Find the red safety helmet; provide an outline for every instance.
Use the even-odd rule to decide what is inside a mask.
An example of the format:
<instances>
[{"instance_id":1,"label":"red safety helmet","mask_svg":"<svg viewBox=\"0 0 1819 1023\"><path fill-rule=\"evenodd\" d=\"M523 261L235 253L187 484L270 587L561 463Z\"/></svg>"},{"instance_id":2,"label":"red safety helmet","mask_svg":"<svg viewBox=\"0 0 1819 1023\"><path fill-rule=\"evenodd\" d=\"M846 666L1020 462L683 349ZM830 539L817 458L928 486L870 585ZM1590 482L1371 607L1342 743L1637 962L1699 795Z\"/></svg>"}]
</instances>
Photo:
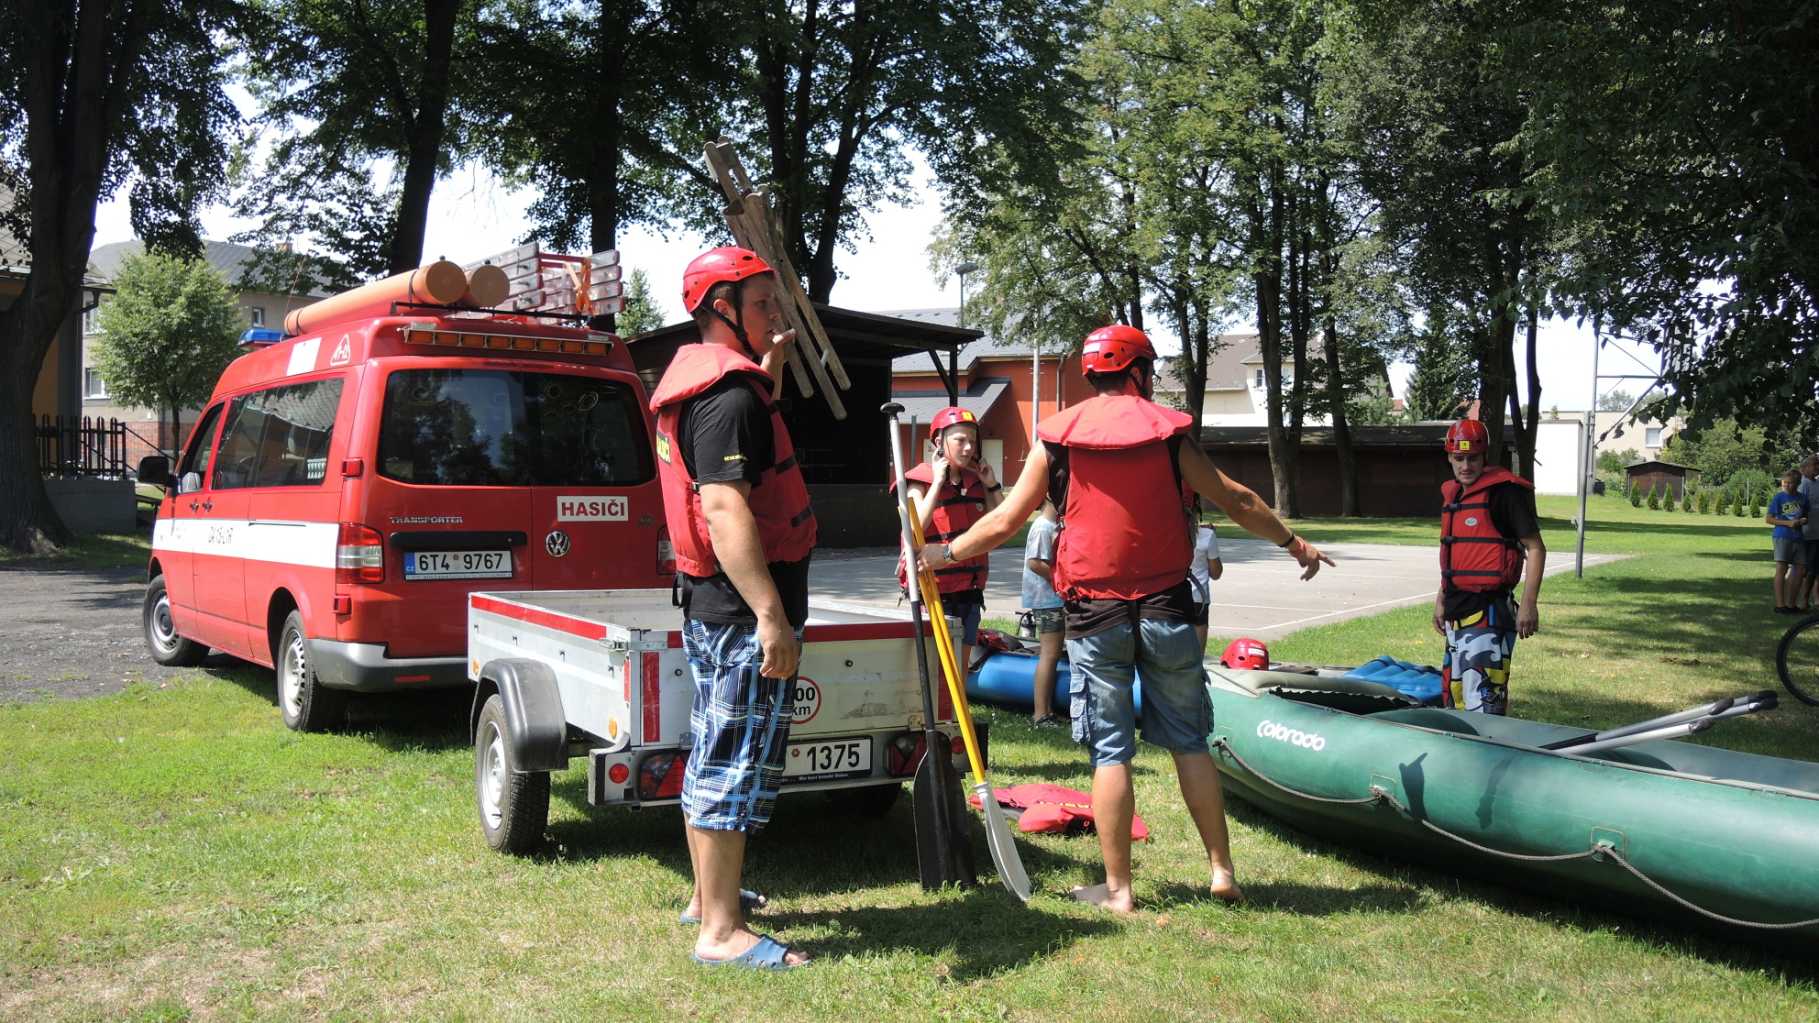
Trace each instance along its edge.
<instances>
[{"instance_id":1,"label":"red safety helmet","mask_svg":"<svg viewBox=\"0 0 1819 1023\"><path fill-rule=\"evenodd\" d=\"M956 406L950 406L938 411L930 422L929 437L931 442L939 442L943 430L952 425L969 425L978 428L977 417L969 410Z\"/></svg>"},{"instance_id":2,"label":"red safety helmet","mask_svg":"<svg viewBox=\"0 0 1819 1023\"><path fill-rule=\"evenodd\" d=\"M1267 646L1261 641L1246 637L1234 640L1225 647L1220 659L1225 668L1267 670L1269 666L1269 656Z\"/></svg>"},{"instance_id":3,"label":"red safety helmet","mask_svg":"<svg viewBox=\"0 0 1819 1023\"><path fill-rule=\"evenodd\" d=\"M694 259L685 269L683 277L683 300L685 312L692 313L714 285L724 282L736 282L773 270L758 255L750 250L734 246L724 246L709 250Z\"/></svg>"},{"instance_id":4,"label":"red safety helmet","mask_svg":"<svg viewBox=\"0 0 1819 1023\"><path fill-rule=\"evenodd\" d=\"M1082 373L1116 373L1125 369L1138 359L1154 360L1156 356L1153 346L1145 333L1131 326L1123 324L1114 324L1094 330L1086 336L1082 351Z\"/></svg>"},{"instance_id":5,"label":"red safety helmet","mask_svg":"<svg viewBox=\"0 0 1819 1023\"><path fill-rule=\"evenodd\" d=\"M1488 447L1489 437L1487 427L1478 419L1463 419L1450 426L1444 438L1444 448L1447 453L1485 451Z\"/></svg>"}]
</instances>

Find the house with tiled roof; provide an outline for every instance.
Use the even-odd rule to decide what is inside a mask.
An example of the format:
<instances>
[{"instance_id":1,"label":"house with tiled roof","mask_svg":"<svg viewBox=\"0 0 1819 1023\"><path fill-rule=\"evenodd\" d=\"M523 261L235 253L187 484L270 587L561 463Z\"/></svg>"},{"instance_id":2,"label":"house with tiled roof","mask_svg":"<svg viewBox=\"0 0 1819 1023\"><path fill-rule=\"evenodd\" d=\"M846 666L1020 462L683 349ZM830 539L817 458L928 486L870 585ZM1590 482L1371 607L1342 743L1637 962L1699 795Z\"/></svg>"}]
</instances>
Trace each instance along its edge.
<instances>
[{"instance_id":1,"label":"house with tiled roof","mask_svg":"<svg viewBox=\"0 0 1819 1023\"><path fill-rule=\"evenodd\" d=\"M182 425L176 438L169 436L171 425L156 410L123 406L109 395L107 383L96 366L96 345L101 335L97 309L88 309L81 318L80 415L120 420L128 425L130 463L157 447L168 451L180 443L199 410L190 408L181 413ZM231 242L205 240L202 256L229 283L247 327L280 326L287 312L315 301L328 294L309 282L299 282L286 292L250 284L246 277L259 250ZM143 242L135 240L98 246L90 254L91 273L98 278L111 281L128 258L143 251Z\"/></svg>"}]
</instances>

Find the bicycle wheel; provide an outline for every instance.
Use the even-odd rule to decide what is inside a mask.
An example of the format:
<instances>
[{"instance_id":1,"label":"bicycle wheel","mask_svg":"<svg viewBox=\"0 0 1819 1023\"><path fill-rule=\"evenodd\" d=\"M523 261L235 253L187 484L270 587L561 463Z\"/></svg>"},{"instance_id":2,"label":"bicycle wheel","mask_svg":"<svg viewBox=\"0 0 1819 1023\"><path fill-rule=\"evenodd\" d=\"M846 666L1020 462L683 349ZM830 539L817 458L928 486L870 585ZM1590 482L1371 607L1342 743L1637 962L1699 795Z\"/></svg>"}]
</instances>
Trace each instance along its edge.
<instances>
[{"instance_id":1,"label":"bicycle wheel","mask_svg":"<svg viewBox=\"0 0 1819 1023\"><path fill-rule=\"evenodd\" d=\"M1777 670L1784 687L1798 699L1810 705L1819 705L1819 615L1812 615L1798 622L1788 629L1779 643L1776 655Z\"/></svg>"}]
</instances>

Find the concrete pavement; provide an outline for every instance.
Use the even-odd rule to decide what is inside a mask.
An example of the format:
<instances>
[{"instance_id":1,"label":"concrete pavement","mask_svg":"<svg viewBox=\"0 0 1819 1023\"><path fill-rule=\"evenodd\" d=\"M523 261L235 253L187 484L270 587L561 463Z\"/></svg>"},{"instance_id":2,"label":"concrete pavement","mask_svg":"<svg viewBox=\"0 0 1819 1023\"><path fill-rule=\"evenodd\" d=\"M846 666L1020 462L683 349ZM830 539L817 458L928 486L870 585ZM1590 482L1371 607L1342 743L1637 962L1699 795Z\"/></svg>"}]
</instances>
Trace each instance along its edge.
<instances>
[{"instance_id":1,"label":"concrete pavement","mask_svg":"<svg viewBox=\"0 0 1819 1023\"><path fill-rule=\"evenodd\" d=\"M1438 581L1437 547L1348 543L1321 546L1337 562L1306 583L1299 580L1300 568L1287 555L1264 541L1222 538L1220 545L1225 574L1213 584L1212 632L1216 635L1245 635L1269 641L1305 627L1432 601ZM898 604L895 574L896 552L888 548L818 553L811 569L811 594L818 604L874 613L895 611L907 620L908 603ZM992 554L985 617L1012 618L1020 607L1021 550L1001 549ZM1569 551L1548 553L1548 574L1572 570L1573 554ZM1587 566L1613 561L1612 555L1586 555Z\"/></svg>"}]
</instances>

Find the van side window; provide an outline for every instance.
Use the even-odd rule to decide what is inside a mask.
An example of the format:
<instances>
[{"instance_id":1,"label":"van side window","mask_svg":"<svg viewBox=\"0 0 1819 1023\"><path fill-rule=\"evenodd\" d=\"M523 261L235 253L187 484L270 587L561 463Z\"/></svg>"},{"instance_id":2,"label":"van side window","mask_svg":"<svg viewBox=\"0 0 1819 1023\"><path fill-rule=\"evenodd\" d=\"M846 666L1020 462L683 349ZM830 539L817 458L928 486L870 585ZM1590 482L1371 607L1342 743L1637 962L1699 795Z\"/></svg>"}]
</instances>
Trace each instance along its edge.
<instances>
[{"instance_id":1,"label":"van side window","mask_svg":"<svg viewBox=\"0 0 1819 1023\"><path fill-rule=\"evenodd\" d=\"M221 421L223 405L217 404L207 410L200 425L192 434L190 446L185 452L177 474L179 479L187 473L196 472L206 485L212 454Z\"/></svg>"},{"instance_id":2,"label":"van side window","mask_svg":"<svg viewBox=\"0 0 1819 1023\"><path fill-rule=\"evenodd\" d=\"M218 459L216 488L319 485L326 476L328 451L343 384L339 377L270 388L234 400Z\"/></svg>"}]
</instances>

